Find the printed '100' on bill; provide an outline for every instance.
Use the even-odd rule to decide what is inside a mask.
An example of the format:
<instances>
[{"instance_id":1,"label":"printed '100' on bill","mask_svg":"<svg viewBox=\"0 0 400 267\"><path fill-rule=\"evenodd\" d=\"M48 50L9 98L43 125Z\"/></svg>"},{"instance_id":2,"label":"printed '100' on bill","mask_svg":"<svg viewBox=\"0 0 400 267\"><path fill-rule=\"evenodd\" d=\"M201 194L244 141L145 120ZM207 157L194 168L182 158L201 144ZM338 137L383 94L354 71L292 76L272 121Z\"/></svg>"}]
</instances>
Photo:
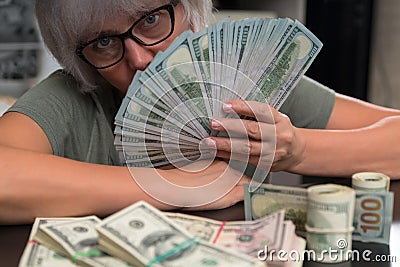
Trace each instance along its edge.
<instances>
[{"instance_id":1,"label":"printed '100' on bill","mask_svg":"<svg viewBox=\"0 0 400 267\"><path fill-rule=\"evenodd\" d=\"M247 184L244 189L245 199L245 216L246 220L254 220L272 213L280 209L286 209L285 219L293 221L296 226L296 231L300 236L305 236L305 224L307 216L307 212L308 194L306 189L295 187L264 184L253 192L250 192ZM394 202L394 196L393 192L366 192L355 190L356 197L353 222L354 230L352 234L352 239L357 241L389 244Z\"/></svg>"}]
</instances>

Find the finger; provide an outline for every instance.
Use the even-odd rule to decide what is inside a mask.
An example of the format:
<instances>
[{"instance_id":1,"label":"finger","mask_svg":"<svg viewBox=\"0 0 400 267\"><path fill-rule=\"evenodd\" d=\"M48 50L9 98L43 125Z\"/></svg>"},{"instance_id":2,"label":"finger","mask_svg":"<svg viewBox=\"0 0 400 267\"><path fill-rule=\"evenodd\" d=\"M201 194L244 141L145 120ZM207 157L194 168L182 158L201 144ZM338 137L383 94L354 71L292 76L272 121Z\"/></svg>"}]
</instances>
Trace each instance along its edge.
<instances>
[{"instance_id":1,"label":"finger","mask_svg":"<svg viewBox=\"0 0 400 267\"><path fill-rule=\"evenodd\" d=\"M241 154L233 154L229 152L222 151L218 151L220 152L217 152L216 157L225 159L239 161L252 164L254 166L261 169L267 169L271 167L274 157L275 154L271 151L267 153L263 153L263 155L261 156L249 156Z\"/></svg>"},{"instance_id":2,"label":"finger","mask_svg":"<svg viewBox=\"0 0 400 267\"><path fill-rule=\"evenodd\" d=\"M247 184L251 182L251 179L245 176L243 176L241 180L238 182L237 186L241 186L245 184Z\"/></svg>"},{"instance_id":3,"label":"finger","mask_svg":"<svg viewBox=\"0 0 400 267\"><path fill-rule=\"evenodd\" d=\"M245 161L254 160L259 158L262 162L270 162L274 158L275 152L275 142L268 143L256 142L258 141L244 139L234 138L233 139L220 137L210 137L206 139L205 144L211 148L217 150L216 156L218 157L236 160Z\"/></svg>"},{"instance_id":4,"label":"finger","mask_svg":"<svg viewBox=\"0 0 400 267\"><path fill-rule=\"evenodd\" d=\"M230 137L233 137L238 135L243 137L247 136L252 139L259 140L266 142L270 141L275 140L275 124L261 123L256 121L239 119L226 118L222 119L212 119L210 124L212 129L218 131L223 131L227 132Z\"/></svg>"},{"instance_id":5,"label":"finger","mask_svg":"<svg viewBox=\"0 0 400 267\"><path fill-rule=\"evenodd\" d=\"M270 106L268 104L254 101L234 100L233 101L225 102L223 105L223 109L226 113L243 115L254 118L258 121L268 123L274 124L275 120L275 115L278 115L276 110Z\"/></svg>"},{"instance_id":6,"label":"finger","mask_svg":"<svg viewBox=\"0 0 400 267\"><path fill-rule=\"evenodd\" d=\"M235 138L213 137L208 137L205 142L206 146L213 149L220 150L227 152L235 153L245 155L260 155L262 143L256 141L252 141L248 139Z\"/></svg>"}]
</instances>

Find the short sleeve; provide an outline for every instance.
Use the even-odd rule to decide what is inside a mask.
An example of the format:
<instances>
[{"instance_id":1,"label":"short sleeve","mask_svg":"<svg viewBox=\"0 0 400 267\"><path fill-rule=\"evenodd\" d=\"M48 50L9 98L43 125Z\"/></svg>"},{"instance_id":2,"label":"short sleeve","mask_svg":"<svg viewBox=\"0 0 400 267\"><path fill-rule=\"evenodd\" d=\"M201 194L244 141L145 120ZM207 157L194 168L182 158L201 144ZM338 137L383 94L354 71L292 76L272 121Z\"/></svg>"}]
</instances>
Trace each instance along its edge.
<instances>
[{"instance_id":1,"label":"short sleeve","mask_svg":"<svg viewBox=\"0 0 400 267\"><path fill-rule=\"evenodd\" d=\"M285 101L279 111L285 114L290 118L293 125L300 128L321 129L325 128L332 112L335 101L335 92L331 89L321 84L310 78L304 76Z\"/></svg>"},{"instance_id":2,"label":"short sleeve","mask_svg":"<svg viewBox=\"0 0 400 267\"><path fill-rule=\"evenodd\" d=\"M26 92L7 112L18 112L26 115L36 122L42 129L47 136L52 147L54 155L86 162L115 165L119 165L118 155L113 144L114 137L112 127L112 118L115 114L116 106L109 104L105 105L100 101L109 102L113 102L111 92L103 90L105 94L100 96L97 94L84 94L80 92L77 82L69 75L61 71L57 71L43 81ZM105 114L103 107L107 107L107 114Z\"/></svg>"}]
</instances>

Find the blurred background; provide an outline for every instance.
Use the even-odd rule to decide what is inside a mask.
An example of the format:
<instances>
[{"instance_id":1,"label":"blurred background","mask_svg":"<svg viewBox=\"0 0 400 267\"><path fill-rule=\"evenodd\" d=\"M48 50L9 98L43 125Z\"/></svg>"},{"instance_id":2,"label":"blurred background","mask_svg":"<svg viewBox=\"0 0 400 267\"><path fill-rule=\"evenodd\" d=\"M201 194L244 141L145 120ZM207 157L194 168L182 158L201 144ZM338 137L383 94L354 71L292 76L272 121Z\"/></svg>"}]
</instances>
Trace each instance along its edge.
<instances>
[{"instance_id":1,"label":"blurred background","mask_svg":"<svg viewBox=\"0 0 400 267\"><path fill-rule=\"evenodd\" d=\"M0 0L0 95L16 98L20 96L34 84L52 71L57 68L57 64L46 51L40 39L34 18L33 7L34 0Z\"/></svg>"}]
</instances>

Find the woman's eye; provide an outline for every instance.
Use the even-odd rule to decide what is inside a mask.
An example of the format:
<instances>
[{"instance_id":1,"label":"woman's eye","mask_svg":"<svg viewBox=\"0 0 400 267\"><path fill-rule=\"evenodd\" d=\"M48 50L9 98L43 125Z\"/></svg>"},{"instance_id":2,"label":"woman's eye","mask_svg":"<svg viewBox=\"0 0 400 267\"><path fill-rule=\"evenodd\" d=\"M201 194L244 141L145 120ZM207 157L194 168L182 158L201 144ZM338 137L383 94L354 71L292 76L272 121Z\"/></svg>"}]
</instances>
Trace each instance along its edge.
<instances>
[{"instance_id":1,"label":"woman's eye","mask_svg":"<svg viewBox=\"0 0 400 267\"><path fill-rule=\"evenodd\" d=\"M152 14L154 15L150 15L147 17L146 18L144 22L144 26L151 26L157 22L159 18L159 15Z\"/></svg>"},{"instance_id":2,"label":"woman's eye","mask_svg":"<svg viewBox=\"0 0 400 267\"><path fill-rule=\"evenodd\" d=\"M96 47L99 48L104 48L108 47L111 43L111 39L107 37L106 37L99 39L96 44Z\"/></svg>"}]
</instances>

